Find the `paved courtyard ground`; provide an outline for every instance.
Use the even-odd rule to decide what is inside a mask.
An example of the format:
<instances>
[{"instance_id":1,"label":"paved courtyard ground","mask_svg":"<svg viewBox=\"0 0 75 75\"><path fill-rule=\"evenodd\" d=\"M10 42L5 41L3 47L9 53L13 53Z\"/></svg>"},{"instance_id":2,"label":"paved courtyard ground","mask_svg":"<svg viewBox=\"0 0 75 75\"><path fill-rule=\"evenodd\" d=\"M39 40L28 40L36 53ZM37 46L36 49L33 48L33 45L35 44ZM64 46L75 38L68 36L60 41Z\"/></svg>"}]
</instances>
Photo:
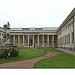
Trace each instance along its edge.
<instances>
[{"instance_id":1,"label":"paved courtyard ground","mask_svg":"<svg viewBox=\"0 0 75 75\"><path fill-rule=\"evenodd\" d=\"M55 56L55 55L63 53L64 52L57 52L47 51L47 54L43 56L31 59L20 61L8 63L0 64L0 68L33 68L34 64L40 60L50 57Z\"/></svg>"},{"instance_id":2,"label":"paved courtyard ground","mask_svg":"<svg viewBox=\"0 0 75 75\"><path fill-rule=\"evenodd\" d=\"M59 48L56 48L68 54L74 55L75 57L75 50L71 50Z\"/></svg>"}]
</instances>

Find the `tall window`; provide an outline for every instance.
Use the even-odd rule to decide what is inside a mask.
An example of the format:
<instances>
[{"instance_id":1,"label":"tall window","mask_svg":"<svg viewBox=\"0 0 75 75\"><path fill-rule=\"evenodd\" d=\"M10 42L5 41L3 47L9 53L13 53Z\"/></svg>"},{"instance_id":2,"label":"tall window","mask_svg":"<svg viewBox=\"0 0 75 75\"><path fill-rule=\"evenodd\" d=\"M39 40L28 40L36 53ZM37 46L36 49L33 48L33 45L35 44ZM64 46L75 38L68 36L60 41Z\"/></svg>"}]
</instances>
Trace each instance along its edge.
<instances>
[{"instance_id":1,"label":"tall window","mask_svg":"<svg viewBox=\"0 0 75 75\"><path fill-rule=\"evenodd\" d=\"M74 41L74 32L72 32L72 44Z\"/></svg>"}]
</instances>

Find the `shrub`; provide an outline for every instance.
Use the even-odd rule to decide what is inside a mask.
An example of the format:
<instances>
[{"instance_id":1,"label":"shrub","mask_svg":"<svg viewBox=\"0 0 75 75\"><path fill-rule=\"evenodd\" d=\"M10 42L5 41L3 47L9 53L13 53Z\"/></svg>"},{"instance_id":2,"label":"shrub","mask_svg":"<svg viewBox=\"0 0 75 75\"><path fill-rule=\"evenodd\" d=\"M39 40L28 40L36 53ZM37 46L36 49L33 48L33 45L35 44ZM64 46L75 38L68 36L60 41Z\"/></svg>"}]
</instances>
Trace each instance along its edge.
<instances>
[{"instance_id":1,"label":"shrub","mask_svg":"<svg viewBox=\"0 0 75 75\"><path fill-rule=\"evenodd\" d=\"M10 57L14 57L18 56L19 52L20 51L13 48L10 53Z\"/></svg>"},{"instance_id":2,"label":"shrub","mask_svg":"<svg viewBox=\"0 0 75 75\"><path fill-rule=\"evenodd\" d=\"M1 49L0 50L0 58L5 58L10 57L14 57L18 56L19 52L19 50L15 48L4 48L6 49L3 48Z\"/></svg>"},{"instance_id":3,"label":"shrub","mask_svg":"<svg viewBox=\"0 0 75 75\"><path fill-rule=\"evenodd\" d=\"M2 58L2 50L0 50L0 58Z\"/></svg>"},{"instance_id":4,"label":"shrub","mask_svg":"<svg viewBox=\"0 0 75 75\"><path fill-rule=\"evenodd\" d=\"M2 56L3 58L7 58L8 54L8 50L3 50L2 52Z\"/></svg>"}]
</instances>

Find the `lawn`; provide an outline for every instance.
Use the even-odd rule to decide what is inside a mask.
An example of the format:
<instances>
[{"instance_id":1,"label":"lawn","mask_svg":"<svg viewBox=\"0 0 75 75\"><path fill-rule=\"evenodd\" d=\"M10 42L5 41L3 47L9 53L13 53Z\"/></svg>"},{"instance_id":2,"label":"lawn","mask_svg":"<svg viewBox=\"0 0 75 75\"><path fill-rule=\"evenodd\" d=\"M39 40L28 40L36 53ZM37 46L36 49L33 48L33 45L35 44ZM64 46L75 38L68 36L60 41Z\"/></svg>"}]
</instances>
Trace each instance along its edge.
<instances>
[{"instance_id":1,"label":"lawn","mask_svg":"<svg viewBox=\"0 0 75 75\"><path fill-rule=\"evenodd\" d=\"M16 57L12 57L4 58L0 59L0 65L2 63L13 62L20 61L33 58L41 56L46 54L46 53L39 50L34 49L30 48L20 48L19 51L19 55Z\"/></svg>"},{"instance_id":2,"label":"lawn","mask_svg":"<svg viewBox=\"0 0 75 75\"><path fill-rule=\"evenodd\" d=\"M67 54L58 54L58 55L44 59L37 62L34 66L34 68L75 68L75 56Z\"/></svg>"},{"instance_id":3,"label":"lawn","mask_svg":"<svg viewBox=\"0 0 75 75\"><path fill-rule=\"evenodd\" d=\"M47 50L57 52L63 52L55 48L51 48L49 47L47 48L40 48L43 50Z\"/></svg>"}]
</instances>

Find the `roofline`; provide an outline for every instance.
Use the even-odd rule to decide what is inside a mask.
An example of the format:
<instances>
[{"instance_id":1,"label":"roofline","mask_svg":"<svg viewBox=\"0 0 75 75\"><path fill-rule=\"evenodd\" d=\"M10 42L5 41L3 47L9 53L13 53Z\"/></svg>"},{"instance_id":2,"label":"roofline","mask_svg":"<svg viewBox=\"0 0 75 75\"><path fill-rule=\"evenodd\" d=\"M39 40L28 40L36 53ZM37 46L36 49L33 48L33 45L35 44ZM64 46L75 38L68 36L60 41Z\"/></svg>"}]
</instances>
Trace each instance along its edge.
<instances>
[{"instance_id":1,"label":"roofline","mask_svg":"<svg viewBox=\"0 0 75 75\"><path fill-rule=\"evenodd\" d=\"M71 12L62 23L59 27L58 26L57 33L62 27L66 26L65 25L70 19L71 18L75 15L75 7Z\"/></svg>"},{"instance_id":2,"label":"roofline","mask_svg":"<svg viewBox=\"0 0 75 75\"><path fill-rule=\"evenodd\" d=\"M35 28L31 27L27 29L30 29L28 30L22 30L25 28L10 28L10 31L57 31L58 27L42 27L42 30L36 30L36 27L33 27ZM30 28L34 28L32 29ZM41 29L40 27L39 29ZM46 28L48 29L45 29ZM52 28L53 28L53 29L52 30ZM55 29L54 30L54 28L55 28Z\"/></svg>"},{"instance_id":3,"label":"roofline","mask_svg":"<svg viewBox=\"0 0 75 75\"><path fill-rule=\"evenodd\" d=\"M0 31L5 32L4 28L0 27Z\"/></svg>"}]
</instances>

